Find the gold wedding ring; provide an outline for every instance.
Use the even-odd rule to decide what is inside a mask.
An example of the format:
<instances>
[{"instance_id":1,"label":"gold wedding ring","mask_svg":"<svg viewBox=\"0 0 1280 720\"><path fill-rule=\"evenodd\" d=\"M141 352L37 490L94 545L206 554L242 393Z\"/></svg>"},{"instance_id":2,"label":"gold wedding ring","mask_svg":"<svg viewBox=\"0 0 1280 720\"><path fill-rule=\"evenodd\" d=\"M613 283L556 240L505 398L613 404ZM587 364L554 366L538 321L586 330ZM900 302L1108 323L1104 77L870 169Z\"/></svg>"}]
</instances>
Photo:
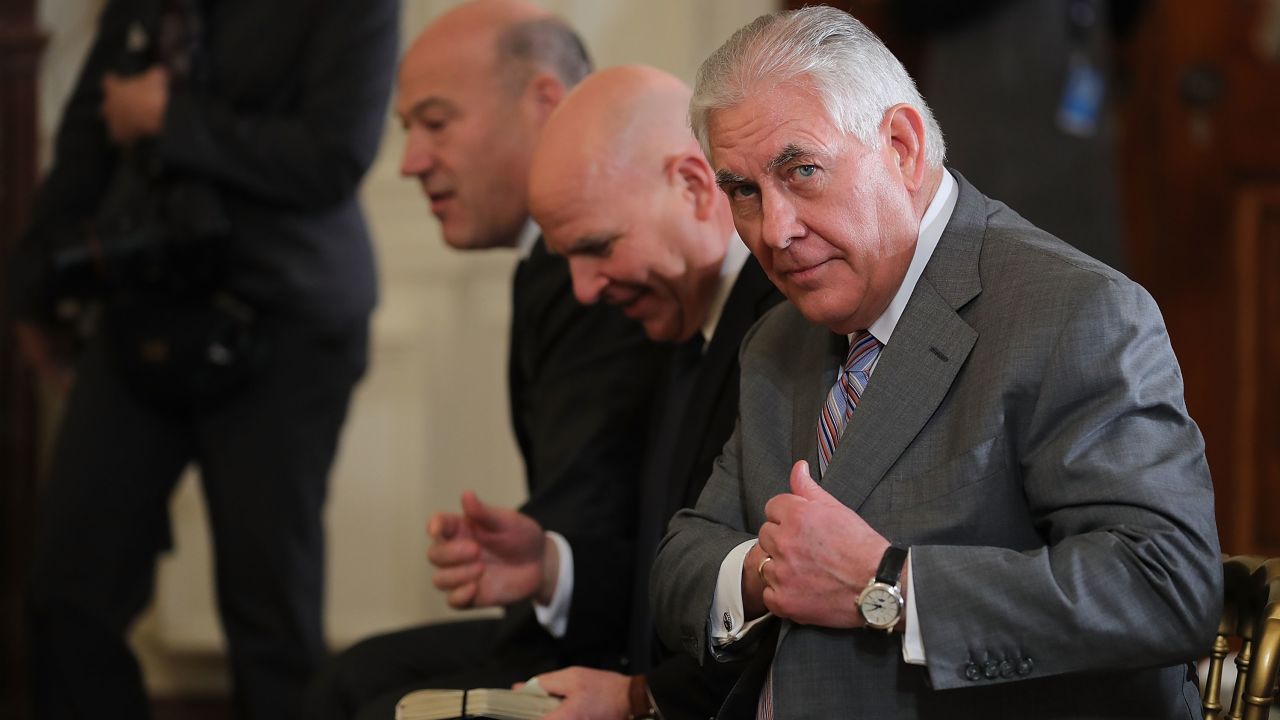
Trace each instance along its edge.
<instances>
[{"instance_id":1,"label":"gold wedding ring","mask_svg":"<svg viewBox=\"0 0 1280 720\"><path fill-rule=\"evenodd\" d=\"M763 575L763 570L765 566L768 562L772 561L773 557L766 555L761 561L758 565L757 569L757 573L760 579L763 584L768 585Z\"/></svg>"}]
</instances>

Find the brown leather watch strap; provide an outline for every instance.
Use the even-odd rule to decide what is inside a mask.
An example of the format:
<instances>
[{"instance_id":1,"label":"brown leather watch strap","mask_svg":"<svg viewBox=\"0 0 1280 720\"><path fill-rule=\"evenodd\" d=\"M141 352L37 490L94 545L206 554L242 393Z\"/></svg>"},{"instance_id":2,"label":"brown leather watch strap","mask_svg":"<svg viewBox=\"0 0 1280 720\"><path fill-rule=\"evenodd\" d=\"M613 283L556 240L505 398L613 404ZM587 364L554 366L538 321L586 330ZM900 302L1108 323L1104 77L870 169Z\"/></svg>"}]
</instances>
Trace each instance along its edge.
<instances>
[{"instance_id":1,"label":"brown leather watch strap","mask_svg":"<svg viewBox=\"0 0 1280 720\"><path fill-rule=\"evenodd\" d=\"M630 720L638 720L642 718L651 718L655 716L656 711L651 702L648 690L647 681L644 675L636 675L630 677L629 694Z\"/></svg>"}]
</instances>

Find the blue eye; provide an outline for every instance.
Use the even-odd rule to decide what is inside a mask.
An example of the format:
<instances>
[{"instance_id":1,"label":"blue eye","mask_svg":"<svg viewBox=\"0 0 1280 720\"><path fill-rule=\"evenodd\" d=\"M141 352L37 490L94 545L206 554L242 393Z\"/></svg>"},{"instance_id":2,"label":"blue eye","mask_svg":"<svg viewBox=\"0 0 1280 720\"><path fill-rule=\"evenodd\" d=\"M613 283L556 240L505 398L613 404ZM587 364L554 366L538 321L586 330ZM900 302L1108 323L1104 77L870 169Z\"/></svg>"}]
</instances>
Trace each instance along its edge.
<instances>
[{"instance_id":1,"label":"blue eye","mask_svg":"<svg viewBox=\"0 0 1280 720\"><path fill-rule=\"evenodd\" d=\"M816 173L816 166L812 165L800 165L795 168L794 172L799 176L803 178L808 178L812 176Z\"/></svg>"},{"instance_id":2,"label":"blue eye","mask_svg":"<svg viewBox=\"0 0 1280 720\"><path fill-rule=\"evenodd\" d=\"M755 196L757 190L754 186L748 185L739 185L732 188L731 195L735 198L747 198Z\"/></svg>"}]
</instances>

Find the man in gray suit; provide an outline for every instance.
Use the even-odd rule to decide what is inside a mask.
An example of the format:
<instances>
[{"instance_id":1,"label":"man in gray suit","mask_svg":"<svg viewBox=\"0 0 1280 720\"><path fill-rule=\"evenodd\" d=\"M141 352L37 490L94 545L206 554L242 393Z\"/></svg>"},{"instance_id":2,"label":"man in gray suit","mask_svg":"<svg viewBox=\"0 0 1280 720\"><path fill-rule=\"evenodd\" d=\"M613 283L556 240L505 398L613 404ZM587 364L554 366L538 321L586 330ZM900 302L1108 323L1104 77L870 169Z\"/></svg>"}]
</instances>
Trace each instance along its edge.
<instances>
[{"instance_id":1,"label":"man in gray suit","mask_svg":"<svg viewBox=\"0 0 1280 720\"><path fill-rule=\"evenodd\" d=\"M654 606L663 639L707 661L752 654L756 661L722 711L721 717L835 718L996 717L1199 717L1191 660L1209 645L1220 607L1221 573L1210 480L1199 432L1185 412L1180 374L1158 311L1148 294L1128 279L1036 228L947 169L940 130L899 62L856 19L829 7L760 17L704 62L691 105L691 121L731 204L738 231L768 275L790 301L765 316L744 339L739 421L695 507L674 517L651 575Z\"/></svg>"}]
</instances>

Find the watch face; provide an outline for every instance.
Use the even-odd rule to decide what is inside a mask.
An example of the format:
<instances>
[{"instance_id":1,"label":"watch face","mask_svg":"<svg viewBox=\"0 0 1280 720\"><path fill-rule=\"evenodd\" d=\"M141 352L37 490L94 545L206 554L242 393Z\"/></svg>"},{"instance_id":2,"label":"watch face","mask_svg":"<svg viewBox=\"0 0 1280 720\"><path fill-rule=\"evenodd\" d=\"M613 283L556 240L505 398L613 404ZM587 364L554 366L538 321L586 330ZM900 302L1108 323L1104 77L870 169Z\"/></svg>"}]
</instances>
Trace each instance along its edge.
<instances>
[{"instance_id":1,"label":"watch face","mask_svg":"<svg viewBox=\"0 0 1280 720\"><path fill-rule=\"evenodd\" d=\"M877 583L868 588L860 599L860 610L868 625L881 629L891 627L897 623L900 614L901 606L898 595L887 585Z\"/></svg>"}]
</instances>

